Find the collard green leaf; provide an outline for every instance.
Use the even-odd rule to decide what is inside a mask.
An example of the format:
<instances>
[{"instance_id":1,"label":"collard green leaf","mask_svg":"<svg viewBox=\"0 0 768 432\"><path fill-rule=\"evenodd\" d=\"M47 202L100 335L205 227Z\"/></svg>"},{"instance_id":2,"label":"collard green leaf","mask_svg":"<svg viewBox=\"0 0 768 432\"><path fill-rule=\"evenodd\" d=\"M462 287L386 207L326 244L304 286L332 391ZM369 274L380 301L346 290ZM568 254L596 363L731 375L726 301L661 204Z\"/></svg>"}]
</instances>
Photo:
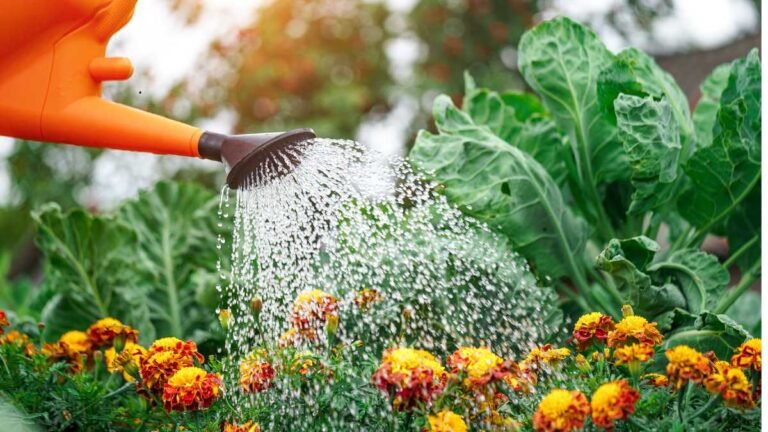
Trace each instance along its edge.
<instances>
[{"instance_id":1,"label":"collard green leaf","mask_svg":"<svg viewBox=\"0 0 768 432\"><path fill-rule=\"evenodd\" d=\"M752 291L746 291L742 296L737 299L731 307L727 310L725 314L737 322L751 334L756 337L760 337L761 333L761 317L762 313L761 302L761 296L758 292Z\"/></svg>"},{"instance_id":2,"label":"collard green leaf","mask_svg":"<svg viewBox=\"0 0 768 432\"><path fill-rule=\"evenodd\" d=\"M701 96L694 110L692 118L696 135L697 147L706 147L712 144L713 138L713 129L715 125L720 105L720 98L723 91L727 85L730 74L730 64L723 64L714 69L706 79L700 85Z\"/></svg>"},{"instance_id":3,"label":"collard green leaf","mask_svg":"<svg viewBox=\"0 0 768 432\"><path fill-rule=\"evenodd\" d=\"M467 213L487 223L507 236L517 251L533 263L541 273L555 277L579 271L575 260L584 252L586 225L574 216L565 204L559 189L545 169L531 157L492 134L488 128L476 125L467 114L455 108L448 96L440 96L435 101L434 116L440 135L434 135L424 131L420 133L410 154L411 162L444 185L447 198Z\"/></svg>"},{"instance_id":4,"label":"collard green leaf","mask_svg":"<svg viewBox=\"0 0 768 432\"><path fill-rule=\"evenodd\" d=\"M628 156L631 170L632 185L635 189L629 210L629 214L640 214L662 207L673 198L677 190L677 183L681 147L678 121L673 115L673 110L666 97L657 101L651 96L643 98L622 93L615 99L614 104L619 137Z\"/></svg>"},{"instance_id":5,"label":"collard green leaf","mask_svg":"<svg viewBox=\"0 0 768 432\"><path fill-rule=\"evenodd\" d=\"M614 113L614 102L621 94L637 96L641 98L650 97L657 101L662 99L666 99L672 118L671 122L675 123L680 137L677 141L681 143L684 148L689 148L688 143L693 140L693 125L691 121L687 98L670 74L660 68L650 56L635 48L628 48L616 55L610 65L601 71L598 80L598 94L601 105L605 113L615 122L618 113Z\"/></svg>"},{"instance_id":6,"label":"collard green leaf","mask_svg":"<svg viewBox=\"0 0 768 432\"><path fill-rule=\"evenodd\" d=\"M754 187L736 209L728 216L725 229L728 240L730 258L735 258L735 264L744 272L761 259L761 189L759 185Z\"/></svg>"},{"instance_id":7,"label":"collard green leaf","mask_svg":"<svg viewBox=\"0 0 768 432\"><path fill-rule=\"evenodd\" d=\"M760 164L761 144L761 67L757 50L753 49L744 59L738 59L732 63L728 84L721 94L718 118L713 130L715 135L719 133L733 133L741 144L747 148L750 162Z\"/></svg>"},{"instance_id":8,"label":"collard green leaf","mask_svg":"<svg viewBox=\"0 0 768 432\"><path fill-rule=\"evenodd\" d=\"M200 307L195 300L199 290L197 272L202 271L213 272L217 261L215 217L218 200L214 194L196 185L179 183L161 182L153 190L142 193L137 199L122 206L118 211L119 218L129 224L136 233L138 242L133 257L137 273L141 278L141 284L148 294L146 301L150 309L153 323L159 336L170 336L183 337L189 335L197 327L204 327L213 311Z\"/></svg>"},{"instance_id":9,"label":"collard green leaf","mask_svg":"<svg viewBox=\"0 0 768 432\"><path fill-rule=\"evenodd\" d=\"M540 24L524 34L519 45L518 67L526 81L540 97L560 128L567 133L569 141L579 156L579 167L583 181L594 183L590 187L606 182L628 178L627 161L620 144L616 138L616 129L601 111L597 96L597 82L600 71L612 63L613 56L592 31L568 18L560 17Z\"/></svg>"},{"instance_id":10,"label":"collard green leaf","mask_svg":"<svg viewBox=\"0 0 768 432\"><path fill-rule=\"evenodd\" d=\"M678 309L675 313L674 322L675 330L665 337L663 344L665 349L684 344L703 352L713 351L720 359L728 359L739 345L751 337L745 329L726 315L719 315L708 312L704 312L700 314L694 314Z\"/></svg>"},{"instance_id":11,"label":"collard green leaf","mask_svg":"<svg viewBox=\"0 0 768 432\"><path fill-rule=\"evenodd\" d=\"M728 271L719 263L716 257L696 249L683 249L673 253L661 262L657 262L648 267L648 272L652 274L652 278L657 284L672 283L679 287L686 300L686 310L694 314L713 309L725 292L725 288L730 278Z\"/></svg>"}]
</instances>

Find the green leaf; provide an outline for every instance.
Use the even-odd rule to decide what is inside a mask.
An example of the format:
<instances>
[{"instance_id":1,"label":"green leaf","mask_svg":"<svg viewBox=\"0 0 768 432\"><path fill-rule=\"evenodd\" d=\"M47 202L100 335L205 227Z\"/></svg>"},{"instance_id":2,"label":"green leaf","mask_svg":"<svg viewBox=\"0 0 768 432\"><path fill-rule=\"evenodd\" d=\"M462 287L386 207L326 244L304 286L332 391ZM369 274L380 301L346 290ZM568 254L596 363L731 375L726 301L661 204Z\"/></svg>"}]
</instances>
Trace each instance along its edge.
<instances>
[{"instance_id":1,"label":"green leaf","mask_svg":"<svg viewBox=\"0 0 768 432\"><path fill-rule=\"evenodd\" d=\"M693 147L688 145L693 139L694 133L687 98L670 74L660 68L650 56L635 48L628 48L619 53L614 59L609 66L601 71L598 80L598 94L602 109L615 124L618 113L614 113L614 102L621 94L637 96L641 98L650 97L657 101L666 98L671 122L676 124L676 133L680 134L678 141L685 150Z\"/></svg>"},{"instance_id":2,"label":"green leaf","mask_svg":"<svg viewBox=\"0 0 768 432\"><path fill-rule=\"evenodd\" d=\"M726 315L719 315L708 312L704 312L700 314L693 314L677 309L675 316L676 330L667 335L662 345L665 349L684 344L703 352L713 351L720 359L728 359L739 345L751 337L745 329Z\"/></svg>"},{"instance_id":3,"label":"green leaf","mask_svg":"<svg viewBox=\"0 0 768 432\"><path fill-rule=\"evenodd\" d=\"M411 162L444 185L447 198L467 213L487 223L507 236L517 251L531 261L541 273L556 277L581 271L578 262L585 244L586 225L572 214L564 202L559 189L545 169L530 156L508 144L484 127L476 125L468 115L454 107L449 97L440 95L435 101L434 116L440 135L434 135L422 130L410 154Z\"/></svg>"},{"instance_id":4,"label":"green leaf","mask_svg":"<svg viewBox=\"0 0 768 432\"><path fill-rule=\"evenodd\" d=\"M144 292L148 293L146 300L158 336L170 336L183 337L191 335L195 328L205 326L213 317L213 311L198 306L196 294L200 291L198 284L200 277L195 275L200 271L214 272L218 256L216 246L216 220L218 199L212 192L192 184L160 182L152 190L142 193L137 199L122 206L118 212L119 217L135 230L138 242L132 258Z\"/></svg>"},{"instance_id":5,"label":"green leaf","mask_svg":"<svg viewBox=\"0 0 768 432\"><path fill-rule=\"evenodd\" d=\"M714 139L711 146L698 149L684 167L686 173L692 182L689 189L682 195L678 205L683 216L698 228L700 237L728 219L751 192L753 188L758 188L761 172L759 159L760 155L761 114L760 109L760 64L755 50L747 58L733 61L727 87L723 92L715 126L713 131Z\"/></svg>"},{"instance_id":6,"label":"green leaf","mask_svg":"<svg viewBox=\"0 0 768 432\"><path fill-rule=\"evenodd\" d=\"M661 262L657 262L648 267L648 272L652 274L652 279L658 284L672 283L679 287L686 300L686 310L694 314L713 309L725 292L725 288L730 278L728 271L720 264L715 256L696 249L683 249L673 253Z\"/></svg>"},{"instance_id":7,"label":"green leaf","mask_svg":"<svg viewBox=\"0 0 768 432\"><path fill-rule=\"evenodd\" d=\"M727 316L731 317L755 337L760 337L761 331L761 316L762 312L761 303L761 296L758 292L752 291L747 291L742 294L726 312Z\"/></svg>"},{"instance_id":8,"label":"green leaf","mask_svg":"<svg viewBox=\"0 0 768 432\"><path fill-rule=\"evenodd\" d=\"M601 111L597 96L597 82L600 71L611 64L613 56L592 31L568 18L560 17L540 24L523 35L519 45L518 67L529 86L538 94L560 128L566 132L576 155L582 179L593 187L601 183L628 178L627 161L620 144L616 138L616 129Z\"/></svg>"},{"instance_id":9,"label":"green leaf","mask_svg":"<svg viewBox=\"0 0 768 432\"><path fill-rule=\"evenodd\" d=\"M629 214L641 214L662 207L673 198L677 190L677 181L681 147L678 121L673 115L672 107L667 98L657 101L651 96L644 98L621 94L614 101L619 136L630 163L632 183L635 189L629 210Z\"/></svg>"},{"instance_id":10,"label":"green leaf","mask_svg":"<svg viewBox=\"0 0 768 432\"><path fill-rule=\"evenodd\" d=\"M694 110L692 119L696 135L697 147L706 147L712 144L713 138L713 129L715 125L718 112L720 108L720 98L723 91L727 86L731 68L730 64L724 64L715 68L705 80L700 85L701 96Z\"/></svg>"}]
</instances>

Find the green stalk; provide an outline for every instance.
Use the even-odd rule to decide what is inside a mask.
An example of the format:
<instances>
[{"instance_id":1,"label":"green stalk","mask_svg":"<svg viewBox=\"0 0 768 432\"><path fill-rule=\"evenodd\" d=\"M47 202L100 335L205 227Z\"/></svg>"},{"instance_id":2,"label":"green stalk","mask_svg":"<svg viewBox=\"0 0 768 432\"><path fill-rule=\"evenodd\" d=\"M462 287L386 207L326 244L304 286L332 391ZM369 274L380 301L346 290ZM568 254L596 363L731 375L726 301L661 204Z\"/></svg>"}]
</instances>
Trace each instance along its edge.
<instances>
[{"instance_id":1,"label":"green stalk","mask_svg":"<svg viewBox=\"0 0 768 432\"><path fill-rule=\"evenodd\" d=\"M726 269L730 268L743 254L756 243L760 240L760 234L756 234L758 235L753 236L750 240L741 246L738 250L731 254L727 260L722 264Z\"/></svg>"},{"instance_id":2,"label":"green stalk","mask_svg":"<svg viewBox=\"0 0 768 432\"><path fill-rule=\"evenodd\" d=\"M761 269L761 261L757 261L747 272L743 274L741 279L738 285L730 290L726 296L718 304L714 311L717 314L725 313L730 307L751 285L760 275Z\"/></svg>"},{"instance_id":3,"label":"green stalk","mask_svg":"<svg viewBox=\"0 0 768 432\"><path fill-rule=\"evenodd\" d=\"M708 411L714 403L718 400L719 396L718 395L714 395L707 401L708 402L690 416L688 418L689 420L694 419L698 417L702 414Z\"/></svg>"},{"instance_id":4,"label":"green stalk","mask_svg":"<svg viewBox=\"0 0 768 432\"><path fill-rule=\"evenodd\" d=\"M692 243L695 244L703 240L709 230L723 219L735 209L737 205L741 203L744 200L754 187L760 183L761 175L758 171L758 174L751 180L749 184L740 195L736 197L730 205L713 218L705 225L696 231L695 235L691 239Z\"/></svg>"}]
</instances>

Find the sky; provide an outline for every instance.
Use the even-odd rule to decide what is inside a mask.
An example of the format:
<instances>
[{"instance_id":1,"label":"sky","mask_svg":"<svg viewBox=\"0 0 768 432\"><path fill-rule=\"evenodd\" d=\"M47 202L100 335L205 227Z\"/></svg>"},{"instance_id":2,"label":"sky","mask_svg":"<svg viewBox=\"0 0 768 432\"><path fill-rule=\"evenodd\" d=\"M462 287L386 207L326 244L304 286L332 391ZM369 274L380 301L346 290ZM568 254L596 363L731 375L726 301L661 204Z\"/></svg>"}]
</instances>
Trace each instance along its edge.
<instances>
[{"instance_id":1,"label":"sky","mask_svg":"<svg viewBox=\"0 0 768 432\"><path fill-rule=\"evenodd\" d=\"M211 40L234 31L250 21L251 15L262 0L205 0L205 13L194 26L186 26L181 18L171 13L165 1L139 0L132 21L113 39L109 49L109 55L130 57L136 69L132 84L147 94L162 96L175 82L194 72L195 64L202 59ZM642 48L666 51L674 51L692 47L709 48L717 46L760 24L748 0L675 0L674 15L655 21L653 30L664 46L646 47L648 41L641 36L629 42ZM105 153L97 162L94 183L86 192L84 202L97 202L103 207L109 208L178 169L193 163L205 169L220 169L219 164L182 158L110 151ZM396 102L393 110L387 117L376 122L364 123L355 138L386 157L401 154L406 137L406 128L419 102L402 98ZM541 18L564 14L582 20L597 16L623 2L619 0L554 0L552 10L544 12ZM392 41L386 49L392 61L394 76L406 78L419 51L418 43L403 37ZM10 183L3 161L12 148L12 140L0 137L0 203L5 202L9 194ZM611 50L619 50L628 43L609 28L598 24L596 30ZM219 132L228 132L233 122L226 112L216 118L207 120L198 126ZM405 13L412 7L416 0L386 0L391 9ZM141 79L143 71L149 73L151 80Z\"/></svg>"}]
</instances>

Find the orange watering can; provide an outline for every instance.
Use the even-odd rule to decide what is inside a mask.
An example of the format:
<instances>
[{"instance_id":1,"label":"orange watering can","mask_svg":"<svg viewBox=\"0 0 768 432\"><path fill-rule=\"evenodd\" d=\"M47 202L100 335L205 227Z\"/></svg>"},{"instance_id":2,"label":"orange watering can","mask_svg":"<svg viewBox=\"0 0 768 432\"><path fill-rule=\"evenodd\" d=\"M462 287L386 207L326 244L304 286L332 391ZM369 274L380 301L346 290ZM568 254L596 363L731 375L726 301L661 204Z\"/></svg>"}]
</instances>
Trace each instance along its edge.
<instances>
[{"instance_id":1,"label":"orange watering can","mask_svg":"<svg viewBox=\"0 0 768 432\"><path fill-rule=\"evenodd\" d=\"M160 116L102 99L102 82L116 80L128 80L134 71L129 58L106 58L106 47L111 37L131 20L137 0L0 0L0 121L0 134L17 138L94 147L203 158L223 162L228 172L227 182L232 189L246 184L256 170L264 164L275 163L273 157L278 151L296 163L296 152L286 150L316 136L310 128L283 132L232 136L213 133Z\"/></svg>"}]
</instances>

